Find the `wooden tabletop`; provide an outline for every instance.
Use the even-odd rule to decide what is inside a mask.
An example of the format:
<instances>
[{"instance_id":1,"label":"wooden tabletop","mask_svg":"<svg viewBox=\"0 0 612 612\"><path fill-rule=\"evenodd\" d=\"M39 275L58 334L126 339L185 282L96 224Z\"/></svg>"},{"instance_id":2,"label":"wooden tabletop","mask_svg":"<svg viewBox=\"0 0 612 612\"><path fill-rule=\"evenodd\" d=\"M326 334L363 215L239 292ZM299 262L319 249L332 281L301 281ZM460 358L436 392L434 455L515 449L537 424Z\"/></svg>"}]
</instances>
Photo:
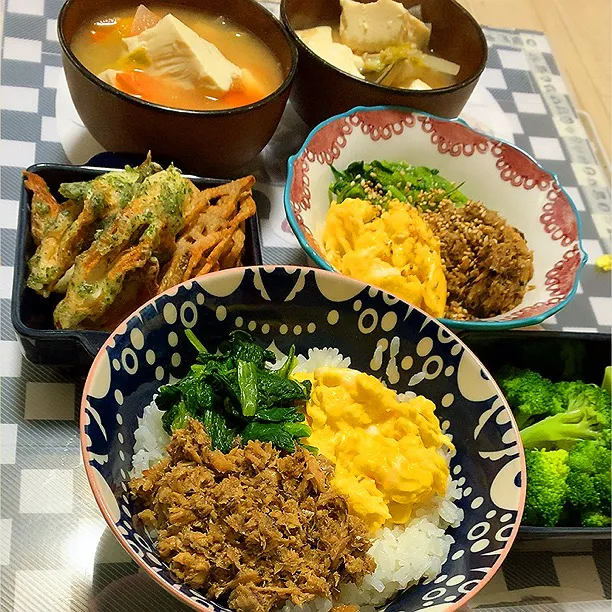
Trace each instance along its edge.
<instances>
[{"instance_id":1,"label":"wooden tabletop","mask_svg":"<svg viewBox=\"0 0 612 612\"><path fill-rule=\"evenodd\" d=\"M458 0L481 24L497 27L530 29L541 31L546 34L565 81L572 91L576 106L590 115L596 134L592 140L600 139L606 156L611 158L611 4L609 0Z\"/></svg>"}]
</instances>

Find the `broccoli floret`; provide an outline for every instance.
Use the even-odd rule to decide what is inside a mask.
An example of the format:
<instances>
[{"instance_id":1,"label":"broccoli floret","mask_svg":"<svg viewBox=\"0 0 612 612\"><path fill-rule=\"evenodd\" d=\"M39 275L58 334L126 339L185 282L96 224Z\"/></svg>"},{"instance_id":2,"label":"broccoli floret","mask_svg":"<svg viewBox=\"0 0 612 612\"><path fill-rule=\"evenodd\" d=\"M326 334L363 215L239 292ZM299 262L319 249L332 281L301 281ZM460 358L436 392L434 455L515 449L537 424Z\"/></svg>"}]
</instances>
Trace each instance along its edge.
<instances>
[{"instance_id":1,"label":"broccoli floret","mask_svg":"<svg viewBox=\"0 0 612 612\"><path fill-rule=\"evenodd\" d=\"M611 449L597 441L587 441L577 443L570 452L568 460L569 474L567 479L568 489L568 498L573 507L580 513L581 523L585 526L596 526L593 522L601 522L601 518L595 518L599 515L606 516L610 525L611 485L611 464L612 454Z\"/></svg>"},{"instance_id":2,"label":"broccoli floret","mask_svg":"<svg viewBox=\"0 0 612 612\"><path fill-rule=\"evenodd\" d=\"M598 442L584 441L586 442L578 442L571 450L568 464L572 470L588 473L599 474L609 473L611 468L610 464L611 454L610 448L607 448L602 444Z\"/></svg>"},{"instance_id":3,"label":"broccoli floret","mask_svg":"<svg viewBox=\"0 0 612 612\"><path fill-rule=\"evenodd\" d=\"M567 478L569 471L568 462L568 452L564 450L547 451L543 450L534 450L526 452L527 479L527 495L523 520L526 525L554 527L559 521L567 499Z\"/></svg>"},{"instance_id":4,"label":"broccoli floret","mask_svg":"<svg viewBox=\"0 0 612 612\"><path fill-rule=\"evenodd\" d=\"M566 410L548 417L521 430L521 438L526 449L545 448L570 448L577 442L583 440L600 440L609 439L610 433L610 396L604 390L597 386L584 383L574 383L572 387L563 390L568 401Z\"/></svg>"},{"instance_id":5,"label":"broccoli floret","mask_svg":"<svg viewBox=\"0 0 612 612\"><path fill-rule=\"evenodd\" d=\"M610 403L610 396L608 392L597 385L578 382L572 383L559 383L561 386L561 391L565 396L567 400L567 411L583 408L591 408L596 411L602 424L604 429L610 429L610 414L611 410Z\"/></svg>"},{"instance_id":6,"label":"broccoli floret","mask_svg":"<svg viewBox=\"0 0 612 612\"><path fill-rule=\"evenodd\" d=\"M582 520L582 527L609 527L611 524L611 520L610 516L605 514L595 512L583 515Z\"/></svg>"},{"instance_id":7,"label":"broccoli floret","mask_svg":"<svg viewBox=\"0 0 612 612\"><path fill-rule=\"evenodd\" d=\"M496 378L513 411L519 429L525 428L538 418L556 414L563 411L564 403L555 388L554 383L535 372L530 370L506 366L499 371Z\"/></svg>"},{"instance_id":8,"label":"broccoli floret","mask_svg":"<svg viewBox=\"0 0 612 612\"><path fill-rule=\"evenodd\" d=\"M506 366L498 375L497 379L512 408L519 427L527 458L527 495L524 523L539 526L556 526L563 517L572 523L579 518L583 526L597 527L610 526L611 487L610 462L611 421L610 394L606 389L580 381L554 383L532 371Z\"/></svg>"},{"instance_id":9,"label":"broccoli floret","mask_svg":"<svg viewBox=\"0 0 612 612\"><path fill-rule=\"evenodd\" d=\"M574 396L581 393L585 388L585 383L581 381L563 381L555 384L555 388L557 393L561 398L564 404L567 406Z\"/></svg>"}]
</instances>

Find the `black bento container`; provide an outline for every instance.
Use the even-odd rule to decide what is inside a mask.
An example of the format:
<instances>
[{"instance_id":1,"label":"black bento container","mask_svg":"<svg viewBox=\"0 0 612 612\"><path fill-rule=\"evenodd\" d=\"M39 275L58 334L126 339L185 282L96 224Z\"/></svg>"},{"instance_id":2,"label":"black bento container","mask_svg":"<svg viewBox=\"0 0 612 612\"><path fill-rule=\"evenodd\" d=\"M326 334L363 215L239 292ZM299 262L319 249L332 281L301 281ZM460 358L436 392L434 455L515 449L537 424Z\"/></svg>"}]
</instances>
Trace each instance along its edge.
<instances>
[{"instance_id":1,"label":"black bento container","mask_svg":"<svg viewBox=\"0 0 612 612\"><path fill-rule=\"evenodd\" d=\"M35 248L30 229L30 210L32 195L22 184L19 214L11 312L12 322L26 358L33 363L57 366L69 366L83 369L90 366L94 357L108 336L108 332L73 330L54 330L52 314L59 297L43 298L26 286L28 271L27 262L34 252ZM79 166L52 164L36 164L27 169L43 177L56 197L60 183L89 180L118 167ZM262 263L261 243L258 214L246 221L243 265L258 265ZM187 175L199 189L224 184L226 180L204 178ZM263 196L254 188L253 195L257 205Z\"/></svg>"},{"instance_id":2,"label":"black bento container","mask_svg":"<svg viewBox=\"0 0 612 612\"><path fill-rule=\"evenodd\" d=\"M460 335L492 374L504 364L531 369L556 382L566 380L579 380L600 385L603 379L605 367L611 364L612 334L518 330L503 332L468 332ZM611 528L561 527L543 527L521 526L518 535L524 539L549 538L558 538L611 539Z\"/></svg>"}]
</instances>

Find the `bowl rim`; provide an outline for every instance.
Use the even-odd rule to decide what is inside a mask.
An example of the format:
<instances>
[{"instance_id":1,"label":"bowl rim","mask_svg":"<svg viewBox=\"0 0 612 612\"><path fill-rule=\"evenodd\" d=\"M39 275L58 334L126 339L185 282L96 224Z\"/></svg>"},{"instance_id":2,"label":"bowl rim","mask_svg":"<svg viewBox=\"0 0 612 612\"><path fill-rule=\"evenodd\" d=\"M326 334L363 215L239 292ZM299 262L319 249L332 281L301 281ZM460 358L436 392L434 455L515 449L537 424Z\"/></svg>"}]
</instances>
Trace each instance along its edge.
<instances>
[{"instance_id":1,"label":"bowl rim","mask_svg":"<svg viewBox=\"0 0 612 612\"><path fill-rule=\"evenodd\" d=\"M458 321L444 317L438 318L443 324L457 330L500 329L509 329L536 325L558 312L568 304L577 292L583 269L589 259L583 245L583 235L582 220L574 201L562 185L557 175L543 166L532 156L512 143L477 130L469 125L465 120L444 118L430 113L396 105L377 105L373 106L357 106L345 112L333 116L321 122L311 130L298 151L287 159L287 177L283 193L285 216L296 238L308 257L323 269L340 274L311 247L300 228L291 205L290 191L295 179L294 166L295 161L305 150L314 136L329 124L339 119L350 116L357 112L362 113L395 110L415 115L419 115L448 123L459 123L472 132L490 140L505 144L523 155L533 164L552 178L571 206L577 225L577 244L580 255L580 262L576 272L571 290L563 300L537 315L506 321L485 320L467 321Z\"/></svg>"},{"instance_id":2,"label":"bowl rim","mask_svg":"<svg viewBox=\"0 0 612 612\"><path fill-rule=\"evenodd\" d=\"M353 81L364 84L382 92L389 91L399 94L404 94L418 98L426 98L431 95L452 93L468 86L479 79L486 66L488 55L488 44L482 28L470 12L455 0L443 0L450 4L455 5L474 26L483 50L483 58L476 70L464 79L447 87L437 88L429 90L416 90L382 85L356 77L332 64L317 54L304 43L290 24L286 9L286 0L281 0L280 9L281 20L296 44L299 50L322 63L326 67Z\"/></svg>"},{"instance_id":3,"label":"bowl rim","mask_svg":"<svg viewBox=\"0 0 612 612\"><path fill-rule=\"evenodd\" d=\"M298 64L298 52L285 25L273 14L256 0L239 0L253 7L271 21L279 30L286 42L291 56L291 63L287 74L279 86L265 97L255 102L245 105L226 109L208 110L183 109L155 103L130 95L108 84L84 66L74 53L64 34L63 27L67 12L78 0L65 0L60 10L57 21L57 32L62 54L85 78L105 91L131 104L151 110L171 114L199 117L215 117L239 115L264 106L280 97L290 88L296 75ZM260 40L265 45L265 41L257 34L253 32L245 24L238 24ZM276 58L272 51L268 48L271 54Z\"/></svg>"},{"instance_id":4,"label":"bowl rim","mask_svg":"<svg viewBox=\"0 0 612 612\"><path fill-rule=\"evenodd\" d=\"M194 609L204 612L210 612L210 608L196 602L164 580L158 573L154 572L146 561L133 551L117 527L105 502L94 475L95 468L89 462L86 435L86 412L93 376L106 352L106 349L115 345L115 336L126 331L128 323L134 319L142 320L139 313L162 297L175 297L181 288L204 282L210 278L218 278L224 275L230 276L240 270L261 270L282 269L292 273L313 271L317 274L321 274L339 282L369 287L367 283L326 270L310 268L306 266L276 265L266 266L262 265L222 270L189 280L172 287L150 299L131 314L108 336L95 358L84 383L79 412L79 429L80 447L87 478L96 502L108 526L126 552L152 578L167 591ZM525 452L522 444L517 423L505 397L495 379L489 373L489 379L509 416L509 421L517 439L517 448L520 467L521 482L516 519L509 537L505 543L502 553L476 586L457 601L449 603L444 612L456 612L478 593L491 580L506 558L519 532L525 505L527 484ZM468 345L456 334L438 319L432 318L417 307L410 305L452 336L484 371L488 372L484 365ZM380 290L383 294L388 292Z\"/></svg>"}]
</instances>

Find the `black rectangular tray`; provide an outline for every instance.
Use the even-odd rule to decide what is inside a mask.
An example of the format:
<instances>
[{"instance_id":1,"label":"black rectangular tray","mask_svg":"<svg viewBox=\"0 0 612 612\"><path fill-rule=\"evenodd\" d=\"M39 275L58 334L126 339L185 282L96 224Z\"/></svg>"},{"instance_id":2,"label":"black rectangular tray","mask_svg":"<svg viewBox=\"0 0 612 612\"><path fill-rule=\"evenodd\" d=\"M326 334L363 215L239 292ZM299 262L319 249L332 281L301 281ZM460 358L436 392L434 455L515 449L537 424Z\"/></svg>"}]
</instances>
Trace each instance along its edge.
<instances>
[{"instance_id":1,"label":"black rectangular tray","mask_svg":"<svg viewBox=\"0 0 612 612\"><path fill-rule=\"evenodd\" d=\"M605 367L611 363L612 335L608 334L545 331L541 330L513 330L496 332L463 332L461 337L491 373L505 364L532 369L555 382L565 380L583 380L590 383L601 384ZM518 535L523 539L551 538L610 539L612 531L608 528L562 527L543 527L521 526Z\"/></svg>"},{"instance_id":2,"label":"black rectangular tray","mask_svg":"<svg viewBox=\"0 0 612 612\"><path fill-rule=\"evenodd\" d=\"M52 314L56 303L52 298L45 299L26 286L28 270L27 262L35 250L30 228L31 194L22 183L19 212L11 312L12 322L25 357L32 362L38 364L75 367L80 370L89 367L95 355L108 336L108 332L73 330L54 330ZM28 171L38 174L46 181L55 196L60 183L90 180L101 174L118 169L114 167L80 166L53 164L38 164L28 167ZM262 258L259 220L257 214L246 221L243 265L261 265ZM200 189L226 183L226 180L205 178L186 175ZM253 196L257 205L263 195L254 189Z\"/></svg>"}]
</instances>

